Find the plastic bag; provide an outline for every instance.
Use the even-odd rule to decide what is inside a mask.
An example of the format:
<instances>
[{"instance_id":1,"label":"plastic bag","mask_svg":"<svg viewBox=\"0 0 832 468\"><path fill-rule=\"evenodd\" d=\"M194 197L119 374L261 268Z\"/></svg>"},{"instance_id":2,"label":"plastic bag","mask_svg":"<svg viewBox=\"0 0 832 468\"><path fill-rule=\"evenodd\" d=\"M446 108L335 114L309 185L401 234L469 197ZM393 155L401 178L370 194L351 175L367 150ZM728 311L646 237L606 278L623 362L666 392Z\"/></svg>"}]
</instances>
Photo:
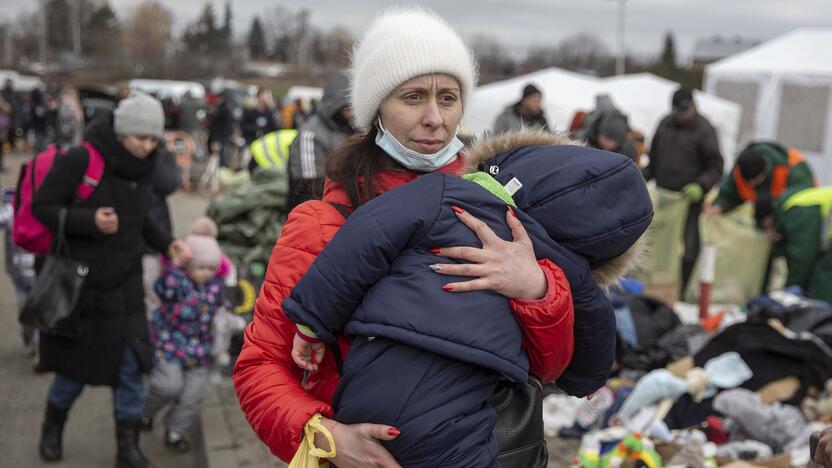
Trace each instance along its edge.
<instances>
[{"instance_id":1,"label":"plastic bag","mask_svg":"<svg viewBox=\"0 0 832 468\"><path fill-rule=\"evenodd\" d=\"M680 193L658 188L650 188L650 194L654 209L654 218L647 232L648 238L647 247L639 268L635 276L647 285L661 285L676 284L680 281L681 261L684 250L683 233L687 216L689 204Z\"/></svg>"},{"instance_id":2,"label":"plastic bag","mask_svg":"<svg viewBox=\"0 0 832 468\"><path fill-rule=\"evenodd\" d=\"M751 298L760 294L771 250L771 241L764 233L756 229L751 205L745 204L725 215L700 219L700 230L702 243L717 246L714 282L712 288L711 299L712 303L731 304L744 304ZM699 298L699 263L698 259L683 298L688 302L697 303Z\"/></svg>"},{"instance_id":3,"label":"plastic bag","mask_svg":"<svg viewBox=\"0 0 832 468\"><path fill-rule=\"evenodd\" d=\"M315 414L306 424L304 428L304 437L295 455L287 468L327 468L331 465L328 463L320 463L320 458L333 458L336 454L336 450L334 442L330 433L321 423L322 418L321 414ZM328 452L315 446L314 441L315 434L319 432L324 435L332 449Z\"/></svg>"}]
</instances>

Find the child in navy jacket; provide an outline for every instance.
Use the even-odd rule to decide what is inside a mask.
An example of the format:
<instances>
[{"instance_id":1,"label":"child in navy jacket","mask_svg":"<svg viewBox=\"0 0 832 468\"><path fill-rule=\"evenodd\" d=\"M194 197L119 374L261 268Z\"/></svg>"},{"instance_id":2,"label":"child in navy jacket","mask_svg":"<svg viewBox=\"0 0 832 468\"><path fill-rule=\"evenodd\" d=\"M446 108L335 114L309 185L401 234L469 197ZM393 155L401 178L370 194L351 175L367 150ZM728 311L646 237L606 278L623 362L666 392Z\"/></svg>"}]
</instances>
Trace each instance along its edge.
<instances>
[{"instance_id":1,"label":"child in navy jacket","mask_svg":"<svg viewBox=\"0 0 832 468\"><path fill-rule=\"evenodd\" d=\"M384 444L403 466L496 466L496 446L492 434L495 414L486 402L501 378L525 383L529 366L521 347L521 335L505 297L490 290L455 294L441 290L448 278L431 272L430 265L451 262L430 252L440 246L480 246L477 236L456 218L453 207L460 207L487 224L502 240L513 238L505 223L506 205L512 205L533 242L536 256L551 260L562 269L570 285L574 307L575 355L557 384L569 393L583 397L605 384L614 358L615 322L611 306L598 283L608 283L621 269L631 258L632 248L652 220L652 206L641 174L630 159L615 154L576 146L535 145L533 141L551 141L537 133L500 137L487 148L471 151L489 174L479 172L462 178L440 173L428 174L368 202L353 213L282 304L288 317L299 324L300 347L321 347L314 340L335 343L340 332L354 337L334 399L335 420L345 423L369 422L392 425L402 432L397 438Z\"/></svg>"}]
</instances>

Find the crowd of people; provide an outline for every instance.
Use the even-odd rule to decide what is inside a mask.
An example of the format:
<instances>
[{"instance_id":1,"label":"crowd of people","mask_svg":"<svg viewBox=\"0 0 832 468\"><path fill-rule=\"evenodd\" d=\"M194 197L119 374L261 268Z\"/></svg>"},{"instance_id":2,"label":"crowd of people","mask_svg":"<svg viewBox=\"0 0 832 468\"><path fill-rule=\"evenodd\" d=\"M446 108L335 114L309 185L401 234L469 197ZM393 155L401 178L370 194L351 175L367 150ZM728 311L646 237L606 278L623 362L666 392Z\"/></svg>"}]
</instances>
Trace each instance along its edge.
<instances>
[{"instance_id":1,"label":"crowd of people","mask_svg":"<svg viewBox=\"0 0 832 468\"><path fill-rule=\"evenodd\" d=\"M700 249L700 219L727 213L746 201L754 205L756 225L778 245L771 256L786 256L789 286L800 286L809 298L832 301L831 188L819 187L801 153L776 142L750 142L726 175L716 129L698 111L692 90L677 89L648 146L607 96L599 96L594 111L577 114L568 133L555 133L543 110L543 91L529 82L495 120L493 132L477 139L460 133L460 123L478 79L474 55L452 26L429 11L402 9L378 17L356 47L349 70L330 73L321 99L307 115L297 101L278 108L267 88L241 98L229 90L203 100L190 94L161 100L137 91L121 91L113 107L88 120L77 90L66 86L58 94L37 88L22 99L7 80L0 96L0 148L29 143L34 157L24 170L35 174L34 163L54 158L42 182L32 179L31 214L55 238L49 249L28 252L18 235L20 189L4 191L0 219L6 230L6 264L18 295L24 344L37 356L37 370L56 373L47 395L38 452L46 462L63 458L63 431L71 408L86 384L112 386L118 467L152 467L138 444L141 431L152 429L162 407L171 406L164 420L164 445L172 451L189 451L188 437L215 362L224 362L215 343L227 343L227 330L216 325L231 308L225 289L234 280L236 266L222 251L213 219L199 218L183 240L174 237L167 197L183 186L173 148L165 146L165 132L184 132L222 167L252 171L278 170L288 176L287 219L274 245L232 378L242 409L257 434L274 454L287 462L314 453L340 467L453 466L546 466L548 459L539 406L544 386L578 398L602 394L621 356L617 311L608 293L636 263L643 235L654 218L647 180L689 202L680 275L682 284L689 283ZM47 270L61 255L80 265L68 315L56 326L43 326L45 310L31 306L49 292L57 270ZM832 467L826 433L816 459ZM718 192L712 204L704 201L712 188Z\"/></svg>"}]
</instances>

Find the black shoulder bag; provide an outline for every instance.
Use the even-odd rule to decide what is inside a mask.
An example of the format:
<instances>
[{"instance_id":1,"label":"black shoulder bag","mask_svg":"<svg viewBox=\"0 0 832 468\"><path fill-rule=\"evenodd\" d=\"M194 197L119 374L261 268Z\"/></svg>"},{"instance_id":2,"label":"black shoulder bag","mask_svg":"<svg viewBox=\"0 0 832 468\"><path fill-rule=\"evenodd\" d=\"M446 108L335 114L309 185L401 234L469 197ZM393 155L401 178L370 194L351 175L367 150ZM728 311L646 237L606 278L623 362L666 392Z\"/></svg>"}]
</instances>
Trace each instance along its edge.
<instances>
[{"instance_id":1,"label":"black shoulder bag","mask_svg":"<svg viewBox=\"0 0 832 468\"><path fill-rule=\"evenodd\" d=\"M20 313L19 320L22 324L35 327L47 333L69 337L77 337L80 332L80 315L76 308L84 282L89 272L88 265L73 260L70 256L66 232L67 207L59 210L59 224L54 248L47 256Z\"/></svg>"},{"instance_id":2,"label":"black shoulder bag","mask_svg":"<svg viewBox=\"0 0 832 468\"><path fill-rule=\"evenodd\" d=\"M543 398L542 383L535 377L531 375L525 385L518 385L512 382L502 381L489 399L489 403L496 413L496 420L493 432L498 448L498 462L501 468L545 468L548 464L548 449L544 434L542 402ZM342 373L342 357L337 344L331 348L340 374ZM346 219L350 216L350 212L343 204L327 202Z\"/></svg>"}]
</instances>

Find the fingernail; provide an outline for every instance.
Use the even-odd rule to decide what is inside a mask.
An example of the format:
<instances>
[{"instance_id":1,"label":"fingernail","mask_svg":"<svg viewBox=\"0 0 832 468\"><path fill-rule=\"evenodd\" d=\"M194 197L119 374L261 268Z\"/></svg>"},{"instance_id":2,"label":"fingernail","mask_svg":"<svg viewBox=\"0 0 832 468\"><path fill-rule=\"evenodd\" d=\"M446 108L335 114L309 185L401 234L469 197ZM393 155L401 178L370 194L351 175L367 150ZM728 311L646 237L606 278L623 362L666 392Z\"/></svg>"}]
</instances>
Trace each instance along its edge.
<instances>
[{"instance_id":1,"label":"fingernail","mask_svg":"<svg viewBox=\"0 0 832 468\"><path fill-rule=\"evenodd\" d=\"M454 212L458 214L462 214L464 211L463 209L455 205L452 205L452 208Z\"/></svg>"},{"instance_id":2,"label":"fingernail","mask_svg":"<svg viewBox=\"0 0 832 468\"><path fill-rule=\"evenodd\" d=\"M390 428L389 430L388 428L388 435L391 436L396 436L400 434L400 432L399 430L394 428Z\"/></svg>"},{"instance_id":3,"label":"fingernail","mask_svg":"<svg viewBox=\"0 0 832 468\"><path fill-rule=\"evenodd\" d=\"M509 205L508 208L509 213L515 218L517 218L517 215L513 207Z\"/></svg>"},{"instance_id":4,"label":"fingernail","mask_svg":"<svg viewBox=\"0 0 832 468\"><path fill-rule=\"evenodd\" d=\"M432 264L428 266L431 271L437 272L441 271L441 265L435 264Z\"/></svg>"},{"instance_id":5,"label":"fingernail","mask_svg":"<svg viewBox=\"0 0 832 468\"><path fill-rule=\"evenodd\" d=\"M442 288L445 291L453 291L454 288L452 284L445 284L447 285L443 285Z\"/></svg>"},{"instance_id":6,"label":"fingernail","mask_svg":"<svg viewBox=\"0 0 832 468\"><path fill-rule=\"evenodd\" d=\"M441 251L441 249L439 248L433 248L429 249L429 252L435 255L439 255Z\"/></svg>"}]
</instances>

